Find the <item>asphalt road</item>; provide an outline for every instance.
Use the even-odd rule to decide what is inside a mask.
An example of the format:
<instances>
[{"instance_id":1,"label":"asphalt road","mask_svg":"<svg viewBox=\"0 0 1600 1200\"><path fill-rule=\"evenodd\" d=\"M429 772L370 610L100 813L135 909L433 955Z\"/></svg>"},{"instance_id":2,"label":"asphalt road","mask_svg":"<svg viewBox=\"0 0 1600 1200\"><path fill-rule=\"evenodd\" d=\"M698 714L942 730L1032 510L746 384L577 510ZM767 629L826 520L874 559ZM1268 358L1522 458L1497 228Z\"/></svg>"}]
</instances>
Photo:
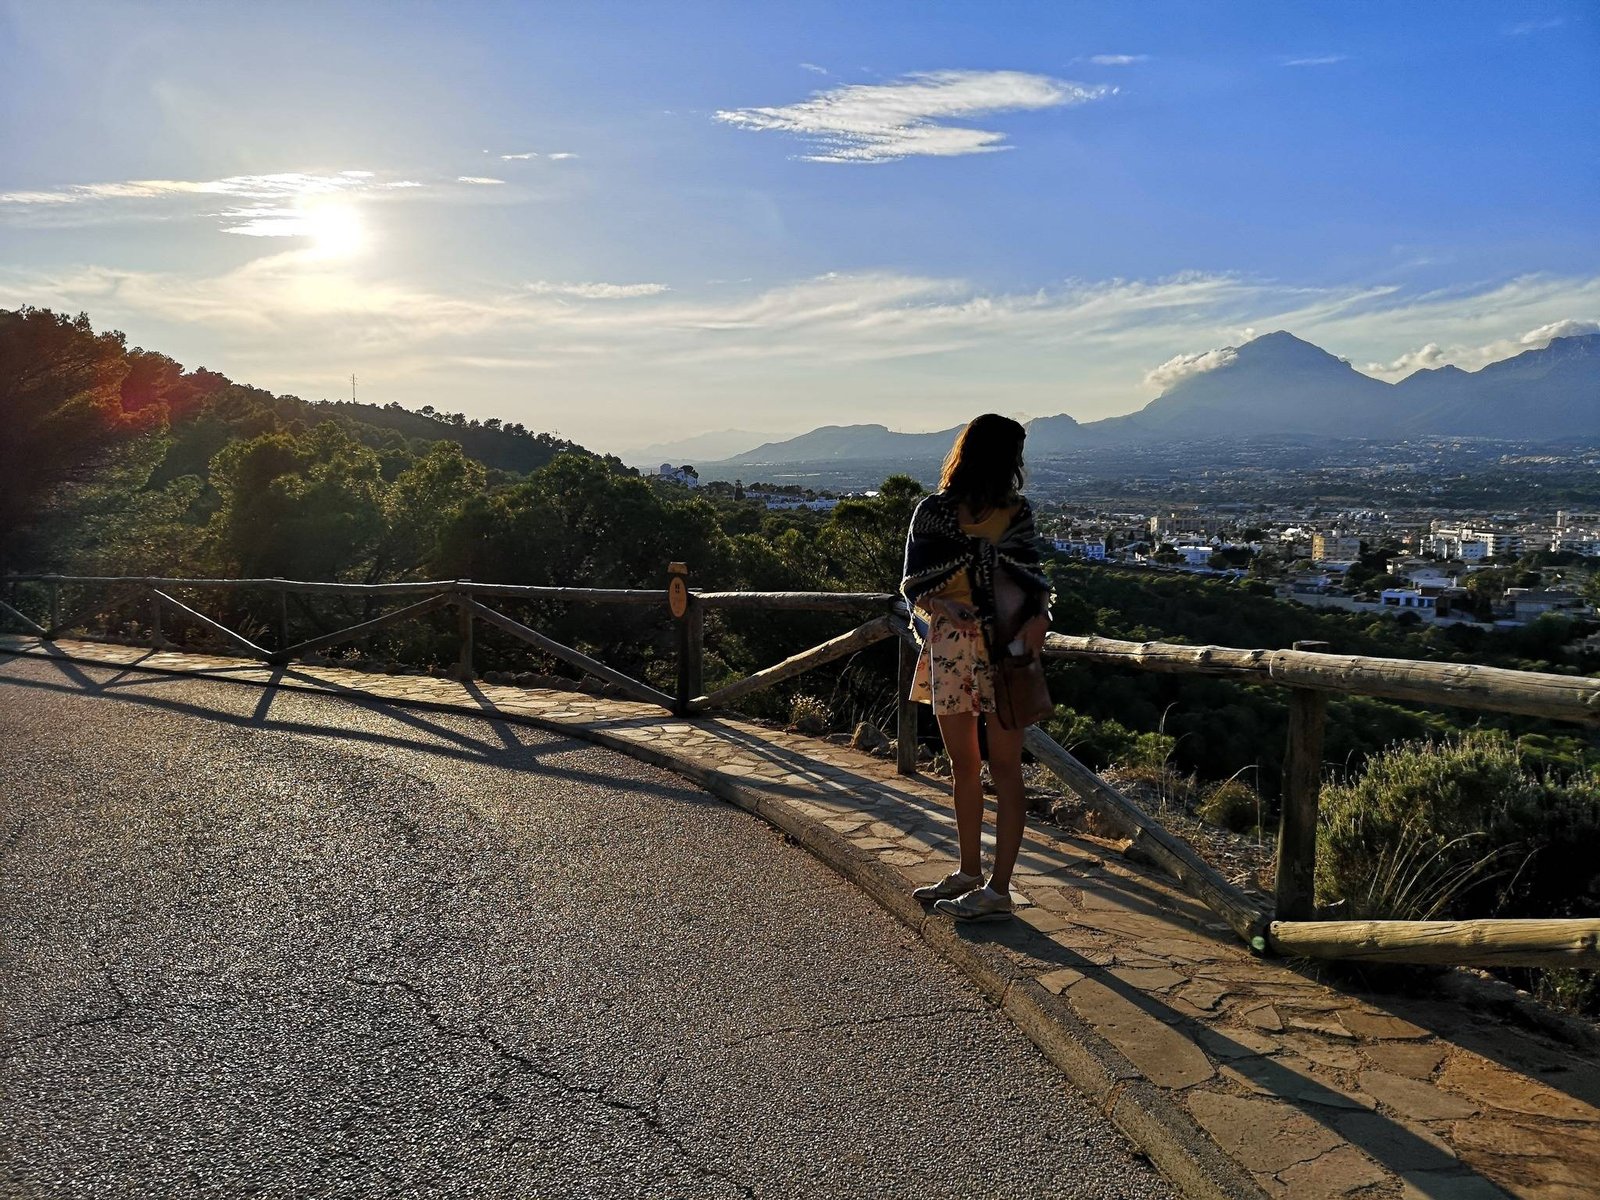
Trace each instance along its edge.
<instances>
[{"instance_id":1,"label":"asphalt road","mask_svg":"<svg viewBox=\"0 0 1600 1200\"><path fill-rule=\"evenodd\" d=\"M977 992L854 888L760 822L667 773L607 751L524 727L41 660L0 658L0 1186L5 1197L620 1197L831 1196L1170 1197L1168 1187Z\"/></svg>"}]
</instances>

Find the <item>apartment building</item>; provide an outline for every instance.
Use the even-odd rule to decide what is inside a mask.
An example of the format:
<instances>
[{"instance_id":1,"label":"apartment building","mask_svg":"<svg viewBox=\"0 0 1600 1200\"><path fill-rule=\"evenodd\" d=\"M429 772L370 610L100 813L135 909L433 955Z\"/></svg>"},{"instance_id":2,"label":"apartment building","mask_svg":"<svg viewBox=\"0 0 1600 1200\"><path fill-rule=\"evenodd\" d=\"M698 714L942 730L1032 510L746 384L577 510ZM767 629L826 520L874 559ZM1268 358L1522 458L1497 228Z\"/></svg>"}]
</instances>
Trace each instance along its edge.
<instances>
[{"instance_id":1,"label":"apartment building","mask_svg":"<svg viewBox=\"0 0 1600 1200\"><path fill-rule=\"evenodd\" d=\"M1359 557L1362 551L1361 540L1355 536L1337 532L1315 532L1312 538L1312 558L1316 561L1350 561Z\"/></svg>"}]
</instances>

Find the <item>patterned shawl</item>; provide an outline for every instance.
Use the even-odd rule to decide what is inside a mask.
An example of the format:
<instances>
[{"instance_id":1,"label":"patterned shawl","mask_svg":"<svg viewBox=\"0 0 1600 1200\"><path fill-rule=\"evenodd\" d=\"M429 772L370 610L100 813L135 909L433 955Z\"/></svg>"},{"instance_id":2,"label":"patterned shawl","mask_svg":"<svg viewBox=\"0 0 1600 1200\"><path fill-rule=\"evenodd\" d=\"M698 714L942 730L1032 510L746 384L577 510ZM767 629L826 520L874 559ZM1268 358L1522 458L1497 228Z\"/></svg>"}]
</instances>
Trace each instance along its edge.
<instances>
[{"instance_id":1,"label":"patterned shawl","mask_svg":"<svg viewBox=\"0 0 1600 1200\"><path fill-rule=\"evenodd\" d=\"M905 551L905 563L900 590L910 606L942 588L962 569L969 570L976 612L993 662L998 633L995 594L996 573L1002 569L1031 596L1035 612L1048 612L1051 584L1041 567L1040 545L1029 502L1024 498L998 543L962 531L957 500L942 491L925 496L913 513Z\"/></svg>"}]
</instances>

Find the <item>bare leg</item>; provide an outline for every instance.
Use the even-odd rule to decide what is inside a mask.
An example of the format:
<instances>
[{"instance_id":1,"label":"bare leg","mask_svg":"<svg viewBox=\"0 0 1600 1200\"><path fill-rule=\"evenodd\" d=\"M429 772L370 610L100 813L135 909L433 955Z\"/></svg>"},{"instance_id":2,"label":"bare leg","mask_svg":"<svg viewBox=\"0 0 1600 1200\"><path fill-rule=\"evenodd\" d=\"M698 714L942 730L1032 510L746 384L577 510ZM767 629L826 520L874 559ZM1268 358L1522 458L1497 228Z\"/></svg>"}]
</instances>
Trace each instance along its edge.
<instances>
[{"instance_id":1,"label":"bare leg","mask_svg":"<svg viewBox=\"0 0 1600 1200\"><path fill-rule=\"evenodd\" d=\"M988 884L992 889L1003 894L1008 893L1010 880L1023 837L1026 810L1021 758L1024 732L1005 730L991 713L985 718L988 743L990 772L996 793L996 844L994 868Z\"/></svg>"},{"instance_id":2,"label":"bare leg","mask_svg":"<svg viewBox=\"0 0 1600 1200\"><path fill-rule=\"evenodd\" d=\"M982 874L981 837L983 802L977 714L972 713L938 715L937 719L946 750L951 759L954 803L960 848L960 871L970 875Z\"/></svg>"}]
</instances>

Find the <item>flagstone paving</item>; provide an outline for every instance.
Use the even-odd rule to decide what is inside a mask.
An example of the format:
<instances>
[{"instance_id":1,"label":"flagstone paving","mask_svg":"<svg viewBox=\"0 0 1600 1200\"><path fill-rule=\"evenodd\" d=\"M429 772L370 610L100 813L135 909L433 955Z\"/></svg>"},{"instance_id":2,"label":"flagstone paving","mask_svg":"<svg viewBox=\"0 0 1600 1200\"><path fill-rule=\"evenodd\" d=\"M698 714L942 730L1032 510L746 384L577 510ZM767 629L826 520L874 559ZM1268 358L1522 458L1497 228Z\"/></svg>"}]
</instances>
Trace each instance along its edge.
<instances>
[{"instance_id":1,"label":"flagstone paving","mask_svg":"<svg viewBox=\"0 0 1600 1200\"><path fill-rule=\"evenodd\" d=\"M1220 920L1157 873L1120 857L1118 845L1031 827L1017 869L1015 922L956 928L908 900L910 887L939 878L952 866L957 841L945 785L936 779L897 776L892 763L822 741L731 718L676 720L653 706L585 694L297 665L279 669L244 660L103 644L4 637L1 650L425 705L532 722L619 747L670 767L756 811L849 875L978 980L1055 1062L1192 1194L1292 1197L1565 1200L1600 1197L1600 1056L1594 1042L1568 1042L1450 998L1355 991L1319 980L1311 970L1251 955ZM1203 1130L1208 1144L1187 1145L1180 1127Z\"/></svg>"}]
</instances>

